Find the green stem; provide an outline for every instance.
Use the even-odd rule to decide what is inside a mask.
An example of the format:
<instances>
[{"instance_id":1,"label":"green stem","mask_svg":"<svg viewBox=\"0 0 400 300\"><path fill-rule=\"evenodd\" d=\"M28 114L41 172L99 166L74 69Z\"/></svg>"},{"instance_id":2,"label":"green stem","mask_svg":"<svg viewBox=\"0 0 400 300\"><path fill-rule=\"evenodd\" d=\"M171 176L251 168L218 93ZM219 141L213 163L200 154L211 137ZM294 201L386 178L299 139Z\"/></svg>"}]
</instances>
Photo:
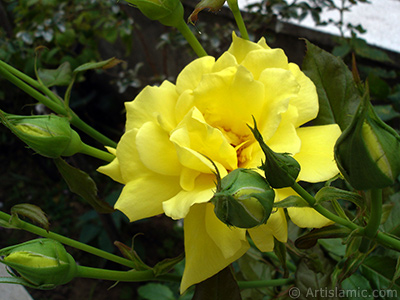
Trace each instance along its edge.
<instances>
[{"instance_id":1,"label":"green stem","mask_svg":"<svg viewBox=\"0 0 400 300\"><path fill-rule=\"evenodd\" d=\"M83 143L83 147L79 152L108 162L114 161L115 157L114 155L110 153L93 147Z\"/></svg>"},{"instance_id":2,"label":"green stem","mask_svg":"<svg viewBox=\"0 0 400 300\"><path fill-rule=\"evenodd\" d=\"M378 228L380 226L382 213L382 190L380 189L375 189L371 190L371 198L370 215L367 226L365 228L364 232L366 236L370 238L374 238L377 234Z\"/></svg>"},{"instance_id":3,"label":"green stem","mask_svg":"<svg viewBox=\"0 0 400 300\"><path fill-rule=\"evenodd\" d=\"M195 52L199 57L206 56L207 56L207 53L202 46L198 40L194 35L188 26L186 22L182 19L176 27L188 42Z\"/></svg>"},{"instance_id":4,"label":"green stem","mask_svg":"<svg viewBox=\"0 0 400 300\"><path fill-rule=\"evenodd\" d=\"M180 282L181 278L182 277L171 274L166 274L155 277L154 272L151 270L138 271L134 270L126 271L120 271L103 269L83 266L77 266L78 270L77 277L97 279L106 280L118 281L129 282L135 282L153 280L155 279L165 281L169 281Z\"/></svg>"},{"instance_id":5,"label":"green stem","mask_svg":"<svg viewBox=\"0 0 400 300\"><path fill-rule=\"evenodd\" d=\"M64 106L63 106L58 103L56 103L36 90L7 70L1 66L0 67L0 75L1 75L6 79L31 96L40 102L53 111L59 114L63 115L67 115L67 111Z\"/></svg>"},{"instance_id":6,"label":"green stem","mask_svg":"<svg viewBox=\"0 0 400 300\"><path fill-rule=\"evenodd\" d=\"M0 60L0 74L6 79L47 107L58 114L66 116L71 118L70 123L104 145L115 147L117 144L112 140L102 134L84 122L70 109L61 104L61 100L53 93L44 86L39 84L39 83L23 73L5 63ZM46 96L39 92L38 90L42 91Z\"/></svg>"},{"instance_id":7,"label":"green stem","mask_svg":"<svg viewBox=\"0 0 400 300\"><path fill-rule=\"evenodd\" d=\"M316 199L312 196L296 182L295 183L292 187L303 199L307 201L308 204L322 215L331 220L337 223L347 227L353 230L360 230L360 233L363 229L359 226L346 219L340 217L332 213L321 205L316 203Z\"/></svg>"},{"instance_id":8,"label":"green stem","mask_svg":"<svg viewBox=\"0 0 400 300\"><path fill-rule=\"evenodd\" d=\"M368 251L370 243L369 239L373 239L377 236L379 225L380 227L382 212L382 189L374 189L370 191L370 214L368 222L364 230L364 233L367 238L363 238L361 244L359 248L361 252L365 253Z\"/></svg>"},{"instance_id":9,"label":"green stem","mask_svg":"<svg viewBox=\"0 0 400 300\"><path fill-rule=\"evenodd\" d=\"M114 148L117 146L117 143L107 137L93 128L83 121L70 109L69 108L70 123L96 140L102 144L106 146L110 146Z\"/></svg>"},{"instance_id":10,"label":"green stem","mask_svg":"<svg viewBox=\"0 0 400 300\"><path fill-rule=\"evenodd\" d=\"M289 278L285 279L276 279L268 280L248 281L238 281L239 289L256 288L270 287L288 285L293 283L295 279Z\"/></svg>"},{"instance_id":11,"label":"green stem","mask_svg":"<svg viewBox=\"0 0 400 300\"><path fill-rule=\"evenodd\" d=\"M50 238L58 241L61 243L75 248L92 254L131 268L134 268L135 266L134 262L130 260L124 258L107 252L66 237L44 229L24 221L14 218L12 225L18 228L46 238ZM0 211L0 219L9 222L12 217L8 214Z\"/></svg>"},{"instance_id":12,"label":"green stem","mask_svg":"<svg viewBox=\"0 0 400 300\"><path fill-rule=\"evenodd\" d=\"M27 75L15 68L0 60L0 66L9 72L13 75L24 81L29 85L45 94L48 97L54 102L57 104L62 104L62 100L60 99L52 92L45 86L41 84L36 80L32 79L31 77Z\"/></svg>"},{"instance_id":13,"label":"green stem","mask_svg":"<svg viewBox=\"0 0 400 300\"><path fill-rule=\"evenodd\" d=\"M235 19L237 25L241 34L241 37L244 39L249 40L249 37L242 15L238 6L238 1L236 0L228 0L227 2L229 7L232 12Z\"/></svg>"},{"instance_id":14,"label":"green stem","mask_svg":"<svg viewBox=\"0 0 400 300\"><path fill-rule=\"evenodd\" d=\"M378 211L370 214L377 214L376 216L372 217L372 224L368 230L371 237L375 239L379 243L395 250L400 251L400 240L385 233L381 232L376 233L376 229L380 222L380 218L377 213L380 211L379 215L381 215L381 199L382 195L380 190L375 190L374 193L378 200L373 205L371 202L371 210L376 210ZM365 233L366 227L365 229L355 224L348 220L342 218L332 213L320 205L316 204L316 200L296 182L292 187L300 196L308 202L311 207L312 207L321 214L331 220L337 223L347 227L353 230L358 230L360 235L366 235Z\"/></svg>"},{"instance_id":15,"label":"green stem","mask_svg":"<svg viewBox=\"0 0 400 300\"><path fill-rule=\"evenodd\" d=\"M398 251L400 251L400 241L397 237L393 237L388 235L387 234L382 232L378 232L376 237L376 241L383 245L384 245Z\"/></svg>"}]
</instances>

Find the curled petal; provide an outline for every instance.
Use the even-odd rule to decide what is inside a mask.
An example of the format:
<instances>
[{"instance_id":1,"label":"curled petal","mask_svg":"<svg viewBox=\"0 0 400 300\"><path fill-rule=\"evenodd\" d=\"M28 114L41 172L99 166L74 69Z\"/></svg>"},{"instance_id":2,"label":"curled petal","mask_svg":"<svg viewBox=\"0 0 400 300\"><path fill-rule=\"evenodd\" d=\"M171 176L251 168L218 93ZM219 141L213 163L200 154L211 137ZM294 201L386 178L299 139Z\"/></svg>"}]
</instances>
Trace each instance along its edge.
<instances>
[{"instance_id":1,"label":"curled petal","mask_svg":"<svg viewBox=\"0 0 400 300\"><path fill-rule=\"evenodd\" d=\"M269 252L273 251L274 247L274 237L278 240L285 243L287 240L287 233L288 235L287 227L287 223L285 215L283 209L278 209L276 212L272 213L266 224L248 230L250 236L256 245L259 250L263 252Z\"/></svg>"}]
</instances>

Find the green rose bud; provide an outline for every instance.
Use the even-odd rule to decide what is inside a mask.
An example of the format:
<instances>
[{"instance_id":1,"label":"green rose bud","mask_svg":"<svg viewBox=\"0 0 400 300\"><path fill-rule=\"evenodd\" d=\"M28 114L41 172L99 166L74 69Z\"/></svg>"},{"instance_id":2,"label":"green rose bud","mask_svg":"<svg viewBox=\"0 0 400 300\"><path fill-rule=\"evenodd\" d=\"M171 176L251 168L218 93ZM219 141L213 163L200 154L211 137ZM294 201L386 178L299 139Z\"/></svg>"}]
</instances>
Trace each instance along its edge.
<instances>
[{"instance_id":1,"label":"green rose bud","mask_svg":"<svg viewBox=\"0 0 400 300\"><path fill-rule=\"evenodd\" d=\"M0 250L1 262L18 272L22 281L18 283L31 287L43 289L50 289L69 282L77 275L77 266L71 255L67 253L62 244L54 240L48 239L37 239L17 245L8 247Z\"/></svg>"},{"instance_id":2,"label":"green rose bud","mask_svg":"<svg viewBox=\"0 0 400 300\"><path fill-rule=\"evenodd\" d=\"M181 23L183 19L183 15L184 11L181 2L178 0L126 0L127 2L132 4L136 7L148 18L152 20L158 20L162 25L176 27Z\"/></svg>"},{"instance_id":3,"label":"green rose bud","mask_svg":"<svg viewBox=\"0 0 400 300\"><path fill-rule=\"evenodd\" d=\"M400 173L400 137L394 129L384 123L375 113L370 101L368 92L366 92L349 127L347 127L337 141L335 147L335 159L339 169L345 178L355 189L360 190L383 188L392 185Z\"/></svg>"},{"instance_id":4,"label":"green rose bud","mask_svg":"<svg viewBox=\"0 0 400 300\"><path fill-rule=\"evenodd\" d=\"M218 181L217 190L211 201L215 205L214 212L218 218L227 225L242 228L251 228L266 223L271 213L275 195L274 191L260 174L254 171L247 169L235 169L221 180L217 174Z\"/></svg>"},{"instance_id":5,"label":"green rose bud","mask_svg":"<svg viewBox=\"0 0 400 300\"><path fill-rule=\"evenodd\" d=\"M291 156L287 153L277 153L275 152L267 146L257 128L255 120L254 121L254 128L250 128L255 138L259 143L261 148L265 155L265 160L260 168L265 172L265 176L269 184L274 188L281 188L288 187L292 186L297 178L300 171L300 166L298 162Z\"/></svg>"},{"instance_id":6,"label":"green rose bud","mask_svg":"<svg viewBox=\"0 0 400 300\"><path fill-rule=\"evenodd\" d=\"M22 116L7 114L0 111L0 118L2 123L7 127L19 138L37 153L50 158L57 158L61 156L70 156L75 154L81 150L83 144L77 132L71 129L69 121L65 117L61 117L56 115Z\"/></svg>"}]
</instances>

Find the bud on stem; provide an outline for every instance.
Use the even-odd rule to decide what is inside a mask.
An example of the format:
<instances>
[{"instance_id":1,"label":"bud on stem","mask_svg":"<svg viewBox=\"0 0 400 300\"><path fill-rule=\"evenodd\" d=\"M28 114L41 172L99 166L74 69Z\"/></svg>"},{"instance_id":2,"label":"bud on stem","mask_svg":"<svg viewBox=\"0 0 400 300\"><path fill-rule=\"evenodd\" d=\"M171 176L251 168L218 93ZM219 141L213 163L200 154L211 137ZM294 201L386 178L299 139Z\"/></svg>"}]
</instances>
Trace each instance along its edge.
<instances>
[{"instance_id":1,"label":"bud on stem","mask_svg":"<svg viewBox=\"0 0 400 300\"><path fill-rule=\"evenodd\" d=\"M231 172L221 180L217 174L218 183L216 192L211 201L215 206L214 211L216 215L221 221L229 226L244 228L251 228L266 223L271 213L275 195L274 191L260 174L252 170L239 168Z\"/></svg>"},{"instance_id":2,"label":"bud on stem","mask_svg":"<svg viewBox=\"0 0 400 300\"><path fill-rule=\"evenodd\" d=\"M400 137L394 129L384 123L376 114L370 102L368 88L366 86L362 100L356 113L350 125L345 130L336 142L335 149L335 159L339 169L348 182L357 190L364 190L384 188L392 185L400 173Z\"/></svg>"},{"instance_id":3,"label":"bud on stem","mask_svg":"<svg viewBox=\"0 0 400 300\"><path fill-rule=\"evenodd\" d=\"M0 256L4 257L0 262L10 267L18 272L20 281L19 283L30 287L41 289L50 289L69 282L77 275L77 265L72 257L65 249L61 243L51 239L36 239L17 245L8 247L0 250Z\"/></svg>"},{"instance_id":4,"label":"bud on stem","mask_svg":"<svg viewBox=\"0 0 400 300\"><path fill-rule=\"evenodd\" d=\"M77 132L71 129L70 124L67 118L54 115L22 116L7 114L0 110L0 121L7 127L19 138L37 153L50 158L57 158L61 156L71 156L77 153L83 148L83 144Z\"/></svg>"}]
</instances>

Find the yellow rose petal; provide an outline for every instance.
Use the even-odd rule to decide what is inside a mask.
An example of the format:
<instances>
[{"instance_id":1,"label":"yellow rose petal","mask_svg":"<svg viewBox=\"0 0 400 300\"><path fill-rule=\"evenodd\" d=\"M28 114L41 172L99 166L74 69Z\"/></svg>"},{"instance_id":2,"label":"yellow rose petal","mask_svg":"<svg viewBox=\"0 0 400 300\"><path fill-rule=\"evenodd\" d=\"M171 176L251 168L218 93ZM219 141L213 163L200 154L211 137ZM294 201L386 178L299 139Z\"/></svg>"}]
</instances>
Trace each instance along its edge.
<instances>
[{"instance_id":1,"label":"yellow rose petal","mask_svg":"<svg viewBox=\"0 0 400 300\"><path fill-rule=\"evenodd\" d=\"M131 222L141 219L151 217L163 213L162 202L177 194L181 189L176 179L171 176L161 176L155 173L148 173L128 182L124 187L120 196L115 205L115 208L123 212L128 217Z\"/></svg>"},{"instance_id":2,"label":"yellow rose petal","mask_svg":"<svg viewBox=\"0 0 400 300\"><path fill-rule=\"evenodd\" d=\"M238 229L230 229L225 224L217 225L213 234L214 238L210 237L208 231L206 230L208 221L215 223L216 216L206 212L213 209L213 205L209 203L194 205L190 210L184 221L185 246L186 262L181 285L181 293L194 284L201 282L214 275L242 256L248 250L249 245L245 238L242 238L241 229L238 235ZM227 257L223 254L226 250L222 249L215 241L219 237L228 243L222 246L234 255Z\"/></svg>"},{"instance_id":3,"label":"yellow rose petal","mask_svg":"<svg viewBox=\"0 0 400 300\"><path fill-rule=\"evenodd\" d=\"M287 208L290 218L297 226L305 228L320 228L329 225L333 224L334 222L330 220L323 216L312 208L310 207L302 207L300 208L294 207L290 208Z\"/></svg>"},{"instance_id":4,"label":"yellow rose petal","mask_svg":"<svg viewBox=\"0 0 400 300\"><path fill-rule=\"evenodd\" d=\"M235 33L233 31L232 36L232 43L229 49L228 48L228 52L235 56L236 59L239 64L243 61L248 54L250 52L254 50L267 49L264 47L266 47L270 48L265 44L265 40L264 39L264 43L257 44L247 40L237 37Z\"/></svg>"},{"instance_id":5,"label":"yellow rose petal","mask_svg":"<svg viewBox=\"0 0 400 300\"><path fill-rule=\"evenodd\" d=\"M177 176L181 174L182 166L180 163L174 146L169 139L169 134L162 129L159 125L152 122L146 122L139 130L136 137L136 144L138 153L141 161L146 167L155 172L165 175L173 175Z\"/></svg>"},{"instance_id":6,"label":"yellow rose petal","mask_svg":"<svg viewBox=\"0 0 400 300\"><path fill-rule=\"evenodd\" d=\"M176 120L174 115L176 102L179 96L176 92L175 86L171 83L165 80L160 87L150 87L148 86L144 88L134 101L126 102L125 105L127 112L126 130L128 131L134 128L140 128L145 123L149 121L158 122L162 123L166 130L171 130L177 125Z\"/></svg>"},{"instance_id":7,"label":"yellow rose petal","mask_svg":"<svg viewBox=\"0 0 400 300\"><path fill-rule=\"evenodd\" d=\"M336 141L342 132L337 124L330 124L332 125L314 126L306 127L297 129L297 133L301 140L301 147L300 152L293 157L301 164L301 169L298 177L298 181L317 182L325 181L340 173L334 160L334 153L333 151Z\"/></svg>"},{"instance_id":8,"label":"yellow rose petal","mask_svg":"<svg viewBox=\"0 0 400 300\"><path fill-rule=\"evenodd\" d=\"M121 172L119 161L116 157L112 162L106 165L102 166L97 169L97 171L112 178L113 180L118 182L124 184L125 182L122 177Z\"/></svg>"},{"instance_id":9,"label":"yellow rose petal","mask_svg":"<svg viewBox=\"0 0 400 300\"><path fill-rule=\"evenodd\" d=\"M299 85L300 89L296 97L292 97L290 104L295 106L298 110L299 116L297 121L295 125L298 127L313 119L317 116L319 109L318 97L315 86L311 80L304 74L296 64L290 63L289 65L289 69L295 77Z\"/></svg>"},{"instance_id":10,"label":"yellow rose petal","mask_svg":"<svg viewBox=\"0 0 400 300\"><path fill-rule=\"evenodd\" d=\"M288 61L287 57L282 49L271 49L267 51L264 49L259 50L255 50L248 53L244 59L241 64L249 70L251 71L255 79L258 79L260 75L264 70L268 70L270 68L278 68L282 70L288 69ZM284 84L286 80L279 82Z\"/></svg>"},{"instance_id":11,"label":"yellow rose petal","mask_svg":"<svg viewBox=\"0 0 400 300\"><path fill-rule=\"evenodd\" d=\"M202 112L207 123L215 127L221 128L234 134L239 137L249 136L251 133L247 125L252 123L252 116L256 117L261 113L260 109L264 104L264 88L263 84L255 80L250 72L243 67L239 66L238 68L230 68L220 72L211 74L206 74L194 92L194 105ZM243 141L239 141L235 145L239 144Z\"/></svg>"},{"instance_id":12,"label":"yellow rose petal","mask_svg":"<svg viewBox=\"0 0 400 300\"><path fill-rule=\"evenodd\" d=\"M215 62L214 58L210 56L206 56L197 59L192 62L185 67L180 73L177 78L176 87L177 92L180 94L187 90L194 90L197 86L201 80L203 75L211 72Z\"/></svg>"},{"instance_id":13,"label":"yellow rose petal","mask_svg":"<svg viewBox=\"0 0 400 300\"><path fill-rule=\"evenodd\" d=\"M273 237L280 241L285 243L287 240L287 223L283 208L278 210L272 214L268 220L267 224L256 227L248 230L250 236L256 245L259 250L263 252L268 252L273 251L274 245L274 241Z\"/></svg>"},{"instance_id":14,"label":"yellow rose petal","mask_svg":"<svg viewBox=\"0 0 400 300\"><path fill-rule=\"evenodd\" d=\"M176 220L178 219L185 218L189 211L191 206L197 203L201 203L208 202L212 198L214 194L213 190L215 189L215 175L212 174L208 175L203 174L196 179L195 183L195 187L190 191L181 191L176 195L167 201L163 202L163 209L166 215Z\"/></svg>"}]
</instances>

